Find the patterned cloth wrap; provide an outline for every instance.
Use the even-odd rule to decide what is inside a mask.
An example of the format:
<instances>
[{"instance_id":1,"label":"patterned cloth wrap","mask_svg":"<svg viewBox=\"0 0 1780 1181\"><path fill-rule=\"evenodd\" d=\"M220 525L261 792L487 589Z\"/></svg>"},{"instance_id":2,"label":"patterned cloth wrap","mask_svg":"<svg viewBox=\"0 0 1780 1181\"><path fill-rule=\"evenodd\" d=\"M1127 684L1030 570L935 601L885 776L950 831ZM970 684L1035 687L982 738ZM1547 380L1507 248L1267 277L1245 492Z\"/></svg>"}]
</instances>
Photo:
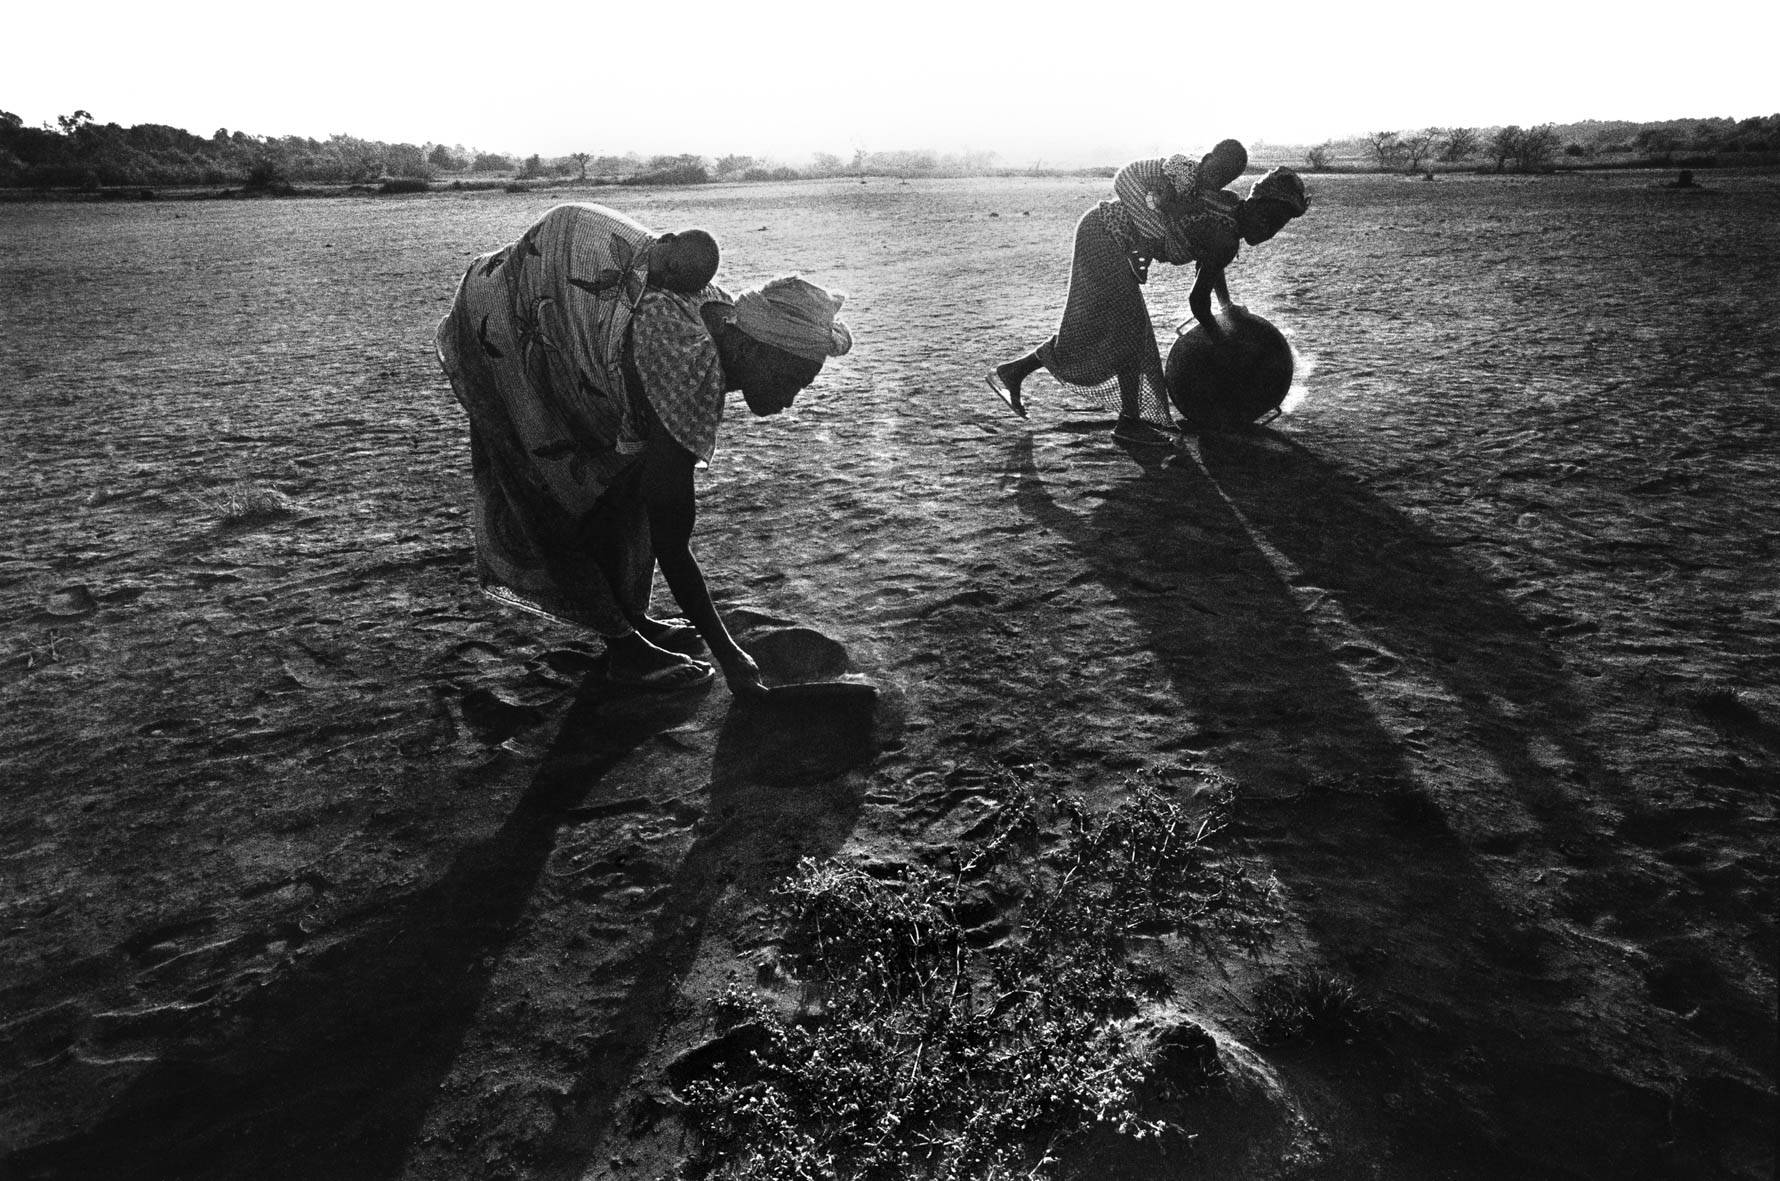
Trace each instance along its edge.
<instances>
[{"instance_id":1,"label":"patterned cloth wrap","mask_svg":"<svg viewBox=\"0 0 1780 1181\"><path fill-rule=\"evenodd\" d=\"M1202 187L1199 162L1182 154L1163 159L1155 158L1134 161L1121 168L1114 178L1115 199L1102 202L1098 210L1109 231L1134 254L1178 265L1193 262L1225 267L1235 258L1240 242L1234 213L1240 198L1225 189ZM1177 212L1164 211L1164 204L1180 206Z\"/></svg>"},{"instance_id":2,"label":"patterned cloth wrap","mask_svg":"<svg viewBox=\"0 0 1780 1181\"><path fill-rule=\"evenodd\" d=\"M637 463L654 420L702 460L710 458L722 413L724 377L715 346L698 312L703 303L729 300L716 286L690 297L646 287L651 231L620 213L598 205L574 204L548 210L516 243L476 259L465 273L436 337L439 359L470 421L477 570L484 590L499 601L616 636L647 606L654 575L647 520L636 486Z\"/></svg>"},{"instance_id":3,"label":"patterned cloth wrap","mask_svg":"<svg viewBox=\"0 0 1780 1181\"><path fill-rule=\"evenodd\" d=\"M1139 381L1139 407L1142 418L1172 426L1163 365L1153 324L1141 288L1138 270L1155 257L1176 264L1229 265L1240 247L1234 211L1239 199L1225 190L1200 188L1199 162L1183 155L1134 161L1121 168L1114 178L1115 197L1088 210L1077 224L1066 305L1057 333L1038 350L1039 361L1061 382L1092 388L1109 409L1119 410L1118 375L1135 372ZM1164 212L1162 204L1183 206L1180 212Z\"/></svg>"}]
</instances>

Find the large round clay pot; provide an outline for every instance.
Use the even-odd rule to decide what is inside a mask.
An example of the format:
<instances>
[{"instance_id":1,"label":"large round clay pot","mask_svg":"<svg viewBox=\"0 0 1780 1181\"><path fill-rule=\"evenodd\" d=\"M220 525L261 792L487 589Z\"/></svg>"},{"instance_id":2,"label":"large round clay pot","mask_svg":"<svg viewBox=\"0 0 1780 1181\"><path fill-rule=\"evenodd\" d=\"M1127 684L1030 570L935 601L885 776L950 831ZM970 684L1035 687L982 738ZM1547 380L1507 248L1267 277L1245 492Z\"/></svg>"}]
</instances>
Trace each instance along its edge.
<instances>
[{"instance_id":1,"label":"large round clay pot","mask_svg":"<svg viewBox=\"0 0 1780 1181\"><path fill-rule=\"evenodd\" d=\"M1215 317L1226 338L1215 341L1198 322L1177 337L1167 360L1165 375L1171 401L1189 427L1213 427L1249 424L1277 410L1289 392L1294 370L1292 349L1283 334L1264 317L1234 308L1222 310Z\"/></svg>"}]
</instances>

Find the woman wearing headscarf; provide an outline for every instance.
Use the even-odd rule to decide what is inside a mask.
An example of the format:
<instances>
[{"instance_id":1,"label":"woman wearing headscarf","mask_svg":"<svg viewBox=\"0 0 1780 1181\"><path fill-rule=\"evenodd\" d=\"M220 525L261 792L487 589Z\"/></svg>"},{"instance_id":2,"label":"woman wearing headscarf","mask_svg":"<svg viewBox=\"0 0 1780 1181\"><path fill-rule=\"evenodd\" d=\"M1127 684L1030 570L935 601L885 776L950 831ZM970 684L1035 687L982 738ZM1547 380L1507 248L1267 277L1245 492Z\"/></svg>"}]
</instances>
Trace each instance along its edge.
<instances>
[{"instance_id":1,"label":"woman wearing headscarf","mask_svg":"<svg viewBox=\"0 0 1780 1181\"><path fill-rule=\"evenodd\" d=\"M437 333L438 356L470 421L477 566L484 593L503 603L593 630L606 640L610 680L644 688L675 689L703 684L715 674L710 665L670 649L700 637L738 695L761 690L761 673L720 619L689 543L696 517L693 470L712 456L727 394L738 390L756 416L780 413L817 376L826 358L848 352L852 336L836 315L845 298L792 275L733 298L709 281L716 265L699 233L658 236L625 215L599 205L575 204L552 208L515 243L472 262ZM691 626L653 619L646 614L657 564Z\"/></svg>"},{"instance_id":2,"label":"woman wearing headscarf","mask_svg":"<svg viewBox=\"0 0 1780 1181\"><path fill-rule=\"evenodd\" d=\"M1066 384L1099 387L1116 380L1120 414L1113 434L1125 442L1167 444L1180 438L1169 412L1164 371L1154 329L1141 291L1151 260L1198 266L1188 303L1193 315L1216 338L1222 333L1212 314L1211 295L1226 307L1230 302L1225 272L1243 241L1254 247L1272 238L1290 220L1305 213L1308 203L1303 181L1289 168L1276 167L1254 182L1245 200L1223 188L1246 168L1247 154L1239 142L1226 139L1198 162L1184 155L1128 162L1114 177L1115 197L1088 210L1078 223L1065 310L1057 333L1033 352L995 367L987 376L990 386L1018 415L1026 416L1021 383L1041 367Z\"/></svg>"}]
</instances>

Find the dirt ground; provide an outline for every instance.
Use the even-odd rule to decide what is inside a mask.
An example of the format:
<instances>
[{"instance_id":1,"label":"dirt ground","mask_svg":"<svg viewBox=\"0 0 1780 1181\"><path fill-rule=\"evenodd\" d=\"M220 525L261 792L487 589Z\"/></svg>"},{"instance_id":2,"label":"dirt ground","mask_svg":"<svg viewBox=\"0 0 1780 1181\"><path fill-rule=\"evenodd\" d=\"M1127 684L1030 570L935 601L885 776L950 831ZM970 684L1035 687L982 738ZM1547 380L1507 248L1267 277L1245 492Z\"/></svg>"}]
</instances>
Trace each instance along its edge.
<instances>
[{"instance_id":1,"label":"dirt ground","mask_svg":"<svg viewBox=\"0 0 1780 1181\"><path fill-rule=\"evenodd\" d=\"M1106 186L1096 179L835 182L674 190L0 206L0 396L5 402L0 563L0 1178L594 1178L669 1176L690 1149L674 1119L649 1121L668 1061L711 1035L703 1000L772 956L774 888L804 856L911 864L961 843L990 804L954 788L968 766L1043 764L1096 807L1118 799L1133 775L1237 790L1235 847L1276 878L1290 919L1266 956L1177 955L1167 1009L1210 1030L1249 1089L1169 1112L1198 1138L1147 1175L1243 1178L1771 1178L1775 1164L1775 769L1780 750L1780 295L1780 175L1709 173L1695 192L1628 175L1317 179L1310 214L1231 270L1232 294L1288 332L1300 362L1290 411L1263 430L1202 435L1176 457L1120 448L1094 399L1035 377L1028 422L1009 417L980 380L987 365L1040 342L1062 306L1073 222ZM850 668L882 689L871 714L737 711L724 690L640 699L601 686L597 641L483 601L472 584L464 423L432 356L431 333L468 258L512 239L557 197L606 201L662 229L701 224L719 234L732 289L793 270L845 291L857 342L782 419L752 420L736 400L702 487L697 545L722 607L773 674ZM1348 1044L1265 1047L1252 1036L1257 988L1293 968L1345 982L1379 1020ZM1147 290L1166 348L1192 276L1158 265ZM276 490L293 510L260 522L231 520L230 495Z\"/></svg>"}]
</instances>

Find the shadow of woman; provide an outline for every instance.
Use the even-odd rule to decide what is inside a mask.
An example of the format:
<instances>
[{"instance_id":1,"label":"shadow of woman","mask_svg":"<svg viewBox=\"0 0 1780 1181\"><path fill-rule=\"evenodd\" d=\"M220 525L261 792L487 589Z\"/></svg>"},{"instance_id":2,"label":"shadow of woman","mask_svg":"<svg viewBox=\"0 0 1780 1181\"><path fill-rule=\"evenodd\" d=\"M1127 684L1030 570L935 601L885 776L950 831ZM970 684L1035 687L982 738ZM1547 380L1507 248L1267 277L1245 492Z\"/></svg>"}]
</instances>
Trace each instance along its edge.
<instances>
[{"instance_id":1,"label":"shadow of woman","mask_svg":"<svg viewBox=\"0 0 1780 1181\"><path fill-rule=\"evenodd\" d=\"M1181 707L1178 744L1236 780L1238 831L1268 858L1325 964L1391 1001L1401 1074L1388 1089L1426 1098L1397 1111L1382 1108L1382 1094L1351 1099L1443 1166L1468 1153L1482 1176L1516 1175L1518 1152L1547 1153L1559 1142L1579 1160L1635 1162L1651 1145L1627 1134L1649 1105L1594 1065L1585 1046L1554 1044L1565 1023L1552 999L1570 987L1568 964L1551 962L1552 943L1489 857L1492 839L1533 840L1516 793L1565 832L1580 823L1559 778L1594 761L1566 732L1579 720L1565 680L1522 617L1447 550L1328 464L1266 432L1238 438L1206 437L1200 451L1148 462L1137 478L1099 489L1057 467L1057 492L1038 470L1030 435L1016 440L1006 464L1018 508L1074 547L1124 612L1141 625ZM1491 764L1470 793L1449 794L1446 765L1429 758L1417 711L1453 711L1477 759ZM1534 1098L1479 1116L1464 1089L1475 1085ZM1443 1066L1464 1051L1469 1064L1461 1081ZM1621 1120L1584 1120L1617 1106ZM1480 668L1459 663L1466 652L1479 654Z\"/></svg>"},{"instance_id":2,"label":"shadow of woman","mask_svg":"<svg viewBox=\"0 0 1780 1181\"><path fill-rule=\"evenodd\" d=\"M633 981L615 1016L581 1053L587 1067L570 1094L570 1104L537 1157L547 1176L580 1176L617 1120L624 1120L620 1133L647 1129L658 1112L647 1100L654 1090L646 1079L639 1088L642 1105L620 1112L617 1106L659 1031L677 1009L682 982L696 963L713 920L733 934L739 920L758 912L802 859L834 855L852 832L862 807L863 783L854 773L870 762L900 722L896 712L879 699L857 696L791 704L732 702L728 707L710 759L709 807L692 844L677 865L646 939L616 970ZM737 638L757 656L770 682L777 679L769 652L740 630Z\"/></svg>"},{"instance_id":3,"label":"shadow of woman","mask_svg":"<svg viewBox=\"0 0 1780 1181\"><path fill-rule=\"evenodd\" d=\"M1140 624L1183 706L1174 738L1163 746L1195 752L1217 751L1218 762L1252 794L1295 797L1317 783L1379 783L1386 792L1408 781L1400 750L1305 622L1303 611L1217 489L1188 456L1135 452L1144 474L1109 488L1084 489L1082 497L1095 505L1087 514L1065 506L1072 489L1052 486L1039 472L1029 436L1014 443L1006 468L1019 510L1070 544L1125 613Z\"/></svg>"},{"instance_id":4,"label":"shadow of woman","mask_svg":"<svg viewBox=\"0 0 1780 1181\"><path fill-rule=\"evenodd\" d=\"M1491 851L1510 851L1526 838L1556 846L1594 838L1585 784L1609 773L1581 735L1589 722L1581 693L1532 622L1474 568L1453 555L1454 544L1419 528L1335 466L1296 442L1267 430L1208 434L1200 438L1199 459L1207 476L1258 543L1268 546L1279 573L1338 607L1351 659L1420 685L1414 700L1395 709L1407 722L1444 721L1456 725L1478 758L1447 769L1446 781L1468 780L1473 793L1496 794L1494 830L1479 837ZM1501 810L1518 800L1520 817Z\"/></svg>"},{"instance_id":5,"label":"shadow of woman","mask_svg":"<svg viewBox=\"0 0 1780 1181\"><path fill-rule=\"evenodd\" d=\"M566 813L598 793L603 777L645 741L697 713L701 699L621 697L590 683L569 708L550 754L499 829L489 838L466 845L432 884L397 899L348 933L320 933L275 972L243 973L190 1013L149 1014L131 1034L158 1045L159 1057L118 1099L105 1117L77 1137L24 1148L0 1163L0 1174L25 1178L304 1178L313 1180L396 1176L481 1006L493 972L530 903ZM298 946L306 937L293 926L261 936Z\"/></svg>"}]
</instances>

